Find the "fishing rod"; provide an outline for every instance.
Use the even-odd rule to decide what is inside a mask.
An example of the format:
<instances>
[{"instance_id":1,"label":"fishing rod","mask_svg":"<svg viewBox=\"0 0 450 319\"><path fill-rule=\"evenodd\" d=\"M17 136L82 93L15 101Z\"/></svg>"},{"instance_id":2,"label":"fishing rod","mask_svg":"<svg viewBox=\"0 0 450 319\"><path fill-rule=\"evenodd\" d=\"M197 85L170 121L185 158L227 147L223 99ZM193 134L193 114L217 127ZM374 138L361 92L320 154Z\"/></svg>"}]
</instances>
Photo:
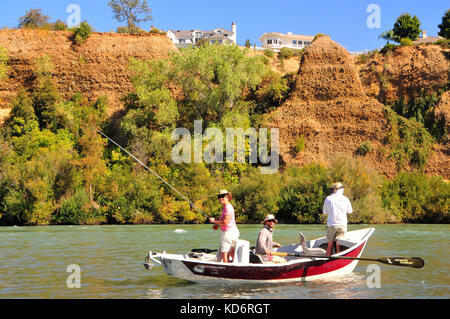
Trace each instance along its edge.
<instances>
[{"instance_id":1,"label":"fishing rod","mask_svg":"<svg viewBox=\"0 0 450 319\"><path fill-rule=\"evenodd\" d=\"M116 142L111 138L102 132L97 129L96 130L97 132L106 138L126 153L141 165L155 176L165 184L169 187L181 197L185 200L189 202L192 207L201 213L204 217L208 218L208 217L204 211L198 207L188 198L154 171L151 169L140 160Z\"/></svg>"}]
</instances>

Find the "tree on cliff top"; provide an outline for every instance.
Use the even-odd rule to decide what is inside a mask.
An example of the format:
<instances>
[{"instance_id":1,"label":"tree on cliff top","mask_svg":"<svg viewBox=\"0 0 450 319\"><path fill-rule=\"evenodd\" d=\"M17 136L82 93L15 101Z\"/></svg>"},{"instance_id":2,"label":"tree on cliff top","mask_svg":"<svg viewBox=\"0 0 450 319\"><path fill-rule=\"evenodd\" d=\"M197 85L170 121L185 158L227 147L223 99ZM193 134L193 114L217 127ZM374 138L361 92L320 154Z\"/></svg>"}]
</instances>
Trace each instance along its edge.
<instances>
[{"instance_id":1,"label":"tree on cliff top","mask_svg":"<svg viewBox=\"0 0 450 319\"><path fill-rule=\"evenodd\" d=\"M394 35L394 40L399 43L401 42L401 39L408 38L413 41L417 40L422 30L420 28L420 21L416 16L412 17L407 13L398 17L394 25L393 31Z\"/></svg>"},{"instance_id":2,"label":"tree on cliff top","mask_svg":"<svg viewBox=\"0 0 450 319\"><path fill-rule=\"evenodd\" d=\"M438 35L447 38L445 39L449 39L450 37L450 9L448 9L442 18L442 23L438 25L438 26L440 30L438 34Z\"/></svg>"},{"instance_id":3,"label":"tree on cliff top","mask_svg":"<svg viewBox=\"0 0 450 319\"><path fill-rule=\"evenodd\" d=\"M127 22L129 31L131 33L135 33L140 29L136 26L141 22L145 22L146 21L153 20L153 18L150 14L151 10L148 5L147 1L137 0L111 0L108 4L112 9L114 13L116 19L120 22Z\"/></svg>"},{"instance_id":4,"label":"tree on cliff top","mask_svg":"<svg viewBox=\"0 0 450 319\"><path fill-rule=\"evenodd\" d=\"M18 27L21 28L25 27L32 28L36 28L41 27L47 24L48 24L50 17L46 15L42 14L42 9L30 9L28 12L27 10L25 15L19 18L19 23Z\"/></svg>"}]
</instances>

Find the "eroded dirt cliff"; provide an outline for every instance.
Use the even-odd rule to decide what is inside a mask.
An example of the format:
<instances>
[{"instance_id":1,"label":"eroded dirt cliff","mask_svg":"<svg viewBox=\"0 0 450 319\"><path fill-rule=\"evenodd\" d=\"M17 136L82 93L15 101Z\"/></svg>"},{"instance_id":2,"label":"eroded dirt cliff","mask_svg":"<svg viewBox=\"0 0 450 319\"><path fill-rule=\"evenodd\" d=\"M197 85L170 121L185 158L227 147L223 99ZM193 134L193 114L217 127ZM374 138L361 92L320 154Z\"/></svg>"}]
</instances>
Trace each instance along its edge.
<instances>
[{"instance_id":1,"label":"eroded dirt cliff","mask_svg":"<svg viewBox=\"0 0 450 319\"><path fill-rule=\"evenodd\" d=\"M109 99L110 113L121 107L120 97L132 90L132 85L130 78L129 61L131 57L145 60L163 57L176 48L167 37L155 34L141 35L131 35L108 33L93 33L82 46L74 46L71 38L72 32L60 31L32 30L11 30L5 29L0 31L0 45L6 48L8 53L10 70L8 78L0 82L0 109L5 117L8 112L8 105L15 96L20 86L29 87L32 83L36 60L48 55L54 67L53 79L61 95L67 99L77 92L81 93L89 99L93 100L105 94Z\"/></svg>"},{"instance_id":2,"label":"eroded dirt cliff","mask_svg":"<svg viewBox=\"0 0 450 319\"><path fill-rule=\"evenodd\" d=\"M370 56L364 61L359 60L356 65L359 70L360 78L366 94L376 98L382 103L387 104L393 101L401 99L407 100L423 89L436 91L445 86L449 82L450 62L450 50L441 47L437 45L418 45L416 46L409 46L399 47L394 51L388 54L378 54Z\"/></svg>"},{"instance_id":3,"label":"eroded dirt cliff","mask_svg":"<svg viewBox=\"0 0 450 319\"><path fill-rule=\"evenodd\" d=\"M389 155L390 151L386 139L389 129L389 124L384 113L385 107L378 99L380 94L371 91L367 80L361 80L358 69L348 51L328 37L324 36L315 41L304 53L300 62L294 91L289 99L271 114L271 126L280 128L280 153L285 164L304 165L311 162L321 162L328 165L339 155L355 156L358 148L365 142L372 146L372 151L364 156L364 161L387 176L394 176L396 172L396 163ZM432 174L438 174L449 179L448 146L437 144L434 148L425 171ZM436 64L445 63L441 56L422 52L421 57L430 54L430 59L435 58L439 60L426 64L435 66L435 70L430 72L435 76L425 76L425 85L440 86L445 80L446 70L442 71ZM417 70L400 67L396 83L400 83L404 77L408 77L411 83L408 87L399 85L396 89L392 88L392 95L407 94L415 82L416 88L421 87L420 80L412 72ZM304 149L296 149L297 143L303 143ZM442 105L443 110L448 109L448 105ZM390 61L395 65L396 61ZM414 60L410 64L415 65Z\"/></svg>"}]
</instances>

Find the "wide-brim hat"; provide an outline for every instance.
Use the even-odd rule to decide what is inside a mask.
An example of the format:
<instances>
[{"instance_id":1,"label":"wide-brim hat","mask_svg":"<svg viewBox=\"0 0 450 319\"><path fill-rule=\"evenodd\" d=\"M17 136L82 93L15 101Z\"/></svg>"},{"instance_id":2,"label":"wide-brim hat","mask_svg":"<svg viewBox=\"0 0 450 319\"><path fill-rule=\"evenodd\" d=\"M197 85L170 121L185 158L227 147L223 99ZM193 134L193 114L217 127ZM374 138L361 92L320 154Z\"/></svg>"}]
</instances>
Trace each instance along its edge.
<instances>
[{"instance_id":1,"label":"wide-brim hat","mask_svg":"<svg viewBox=\"0 0 450 319\"><path fill-rule=\"evenodd\" d=\"M220 190L218 195L216 196L220 196L229 194L229 192L227 190L223 189L221 190Z\"/></svg>"},{"instance_id":2,"label":"wide-brim hat","mask_svg":"<svg viewBox=\"0 0 450 319\"><path fill-rule=\"evenodd\" d=\"M266 216L262 222L263 223L264 223L269 220L274 220L276 224L277 222L278 224L278 220L276 220L273 214L270 214Z\"/></svg>"},{"instance_id":3,"label":"wide-brim hat","mask_svg":"<svg viewBox=\"0 0 450 319\"><path fill-rule=\"evenodd\" d=\"M341 182L337 182L333 184L331 188L334 190L338 190L339 189L344 188L344 187Z\"/></svg>"}]
</instances>

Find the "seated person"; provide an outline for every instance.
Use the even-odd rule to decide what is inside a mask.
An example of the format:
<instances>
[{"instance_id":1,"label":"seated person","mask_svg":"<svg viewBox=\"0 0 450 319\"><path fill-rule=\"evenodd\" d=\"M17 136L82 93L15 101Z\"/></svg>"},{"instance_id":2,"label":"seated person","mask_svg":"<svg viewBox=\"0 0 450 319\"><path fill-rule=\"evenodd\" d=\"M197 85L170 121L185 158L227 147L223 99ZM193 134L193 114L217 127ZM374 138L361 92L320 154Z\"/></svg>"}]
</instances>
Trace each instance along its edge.
<instances>
[{"instance_id":1,"label":"seated person","mask_svg":"<svg viewBox=\"0 0 450 319\"><path fill-rule=\"evenodd\" d=\"M263 221L264 226L259 233L256 246L255 253L261 256L263 261L271 261L277 263L285 262L286 260L284 258L277 256L272 256L272 247L282 247L279 243L273 241L273 231L274 225L278 222L272 214L268 214Z\"/></svg>"}]
</instances>

